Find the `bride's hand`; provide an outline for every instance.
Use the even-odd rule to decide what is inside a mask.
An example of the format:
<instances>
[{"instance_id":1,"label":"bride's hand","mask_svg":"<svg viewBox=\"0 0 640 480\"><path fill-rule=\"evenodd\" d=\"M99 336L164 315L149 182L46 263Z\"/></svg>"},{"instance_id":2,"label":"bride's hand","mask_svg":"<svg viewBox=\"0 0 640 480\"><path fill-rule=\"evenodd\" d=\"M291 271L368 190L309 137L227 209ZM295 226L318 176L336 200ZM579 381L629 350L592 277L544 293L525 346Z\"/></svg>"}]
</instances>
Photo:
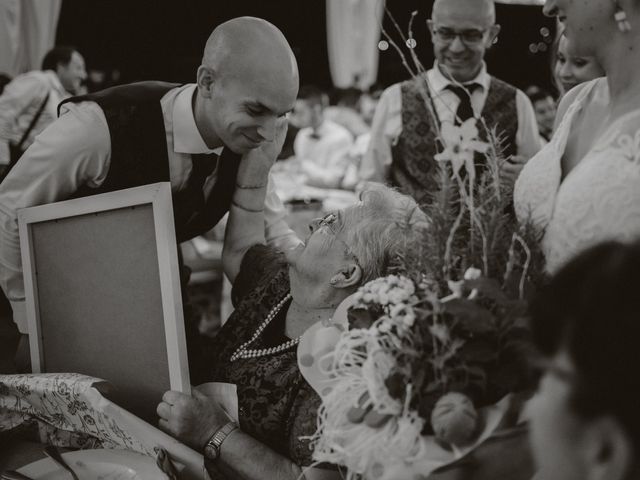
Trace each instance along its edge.
<instances>
[{"instance_id":1,"label":"bride's hand","mask_svg":"<svg viewBox=\"0 0 640 480\"><path fill-rule=\"evenodd\" d=\"M522 169L527 162L527 158L523 156L519 155L513 155L501 165L501 173L504 179L508 182L510 186L513 186Z\"/></svg>"}]
</instances>

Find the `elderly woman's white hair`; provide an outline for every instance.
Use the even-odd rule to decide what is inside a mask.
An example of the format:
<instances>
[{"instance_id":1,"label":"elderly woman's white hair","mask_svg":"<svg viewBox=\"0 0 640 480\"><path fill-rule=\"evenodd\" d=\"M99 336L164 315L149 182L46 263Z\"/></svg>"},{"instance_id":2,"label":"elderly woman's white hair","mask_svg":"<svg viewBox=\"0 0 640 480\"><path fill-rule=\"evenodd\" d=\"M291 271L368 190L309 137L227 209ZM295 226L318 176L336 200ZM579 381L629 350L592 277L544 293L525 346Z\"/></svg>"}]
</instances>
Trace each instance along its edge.
<instances>
[{"instance_id":1,"label":"elderly woman's white hair","mask_svg":"<svg viewBox=\"0 0 640 480\"><path fill-rule=\"evenodd\" d=\"M351 253L356 257L362 270L363 283L387 274L390 267L410 250L414 250L423 243L423 236L428 225L428 219L413 198L381 184L369 184L361 193L358 208L350 210L346 220L350 226L345 232Z\"/></svg>"}]
</instances>

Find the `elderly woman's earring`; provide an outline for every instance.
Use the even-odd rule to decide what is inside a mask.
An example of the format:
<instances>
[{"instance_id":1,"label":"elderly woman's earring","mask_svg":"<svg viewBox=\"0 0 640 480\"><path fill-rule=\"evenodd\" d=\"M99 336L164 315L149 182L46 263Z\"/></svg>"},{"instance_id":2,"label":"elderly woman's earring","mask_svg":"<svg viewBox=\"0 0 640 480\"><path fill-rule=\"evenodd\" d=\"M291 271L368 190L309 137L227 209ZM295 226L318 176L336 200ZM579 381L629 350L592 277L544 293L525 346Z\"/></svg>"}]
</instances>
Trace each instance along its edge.
<instances>
[{"instance_id":1,"label":"elderly woman's earring","mask_svg":"<svg viewBox=\"0 0 640 480\"><path fill-rule=\"evenodd\" d=\"M618 0L614 0L615 10L614 15L614 19L616 20L618 28L621 32L625 33L631 31L631 26L627 18L627 14L622 8L619 3Z\"/></svg>"}]
</instances>

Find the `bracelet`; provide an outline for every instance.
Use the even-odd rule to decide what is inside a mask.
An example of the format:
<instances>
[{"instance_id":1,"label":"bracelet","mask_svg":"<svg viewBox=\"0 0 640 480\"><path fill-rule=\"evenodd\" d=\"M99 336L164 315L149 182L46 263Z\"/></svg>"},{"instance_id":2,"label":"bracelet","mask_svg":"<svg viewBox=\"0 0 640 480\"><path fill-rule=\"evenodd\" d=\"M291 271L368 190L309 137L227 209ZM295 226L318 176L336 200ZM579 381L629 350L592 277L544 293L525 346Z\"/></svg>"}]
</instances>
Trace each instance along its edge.
<instances>
[{"instance_id":1,"label":"bracelet","mask_svg":"<svg viewBox=\"0 0 640 480\"><path fill-rule=\"evenodd\" d=\"M219 457L222 444L229 434L239 428L235 422L231 421L216 431L204 446L205 457L212 461L216 461Z\"/></svg>"},{"instance_id":2,"label":"bracelet","mask_svg":"<svg viewBox=\"0 0 640 480\"><path fill-rule=\"evenodd\" d=\"M255 213L259 213L263 212L263 209L252 209L244 207L240 205L234 200L232 200L231 203L234 206L242 210L249 212Z\"/></svg>"},{"instance_id":3,"label":"bracelet","mask_svg":"<svg viewBox=\"0 0 640 480\"><path fill-rule=\"evenodd\" d=\"M243 189L258 189L263 188L267 186L267 184L253 185L248 185L244 184L236 183L236 188Z\"/></svg>"}]
</instances>

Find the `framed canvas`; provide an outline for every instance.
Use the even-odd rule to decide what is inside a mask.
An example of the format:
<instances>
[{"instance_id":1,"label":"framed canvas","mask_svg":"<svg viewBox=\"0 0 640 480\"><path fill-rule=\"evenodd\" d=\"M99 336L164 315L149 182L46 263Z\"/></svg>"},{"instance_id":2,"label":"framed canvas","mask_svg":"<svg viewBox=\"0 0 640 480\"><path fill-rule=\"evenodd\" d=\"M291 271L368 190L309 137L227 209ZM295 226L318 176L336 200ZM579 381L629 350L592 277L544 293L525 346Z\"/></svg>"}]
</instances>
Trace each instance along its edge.
<instances>
[{"instance_id":1,"label":"framed canvas","mask_svg":"<svg viewBox=\"0 0 640 480\"><path fill-rule=\"evenodd\" d=\"M18 214L32 369L34 373L75 372L105 379L116 387L109 398L142 418L155 418L155 409L165 391L170 389L190 393L190 388L181 292L170 184L165 182L23 209Z\"/></svg>"}]
</instances>

